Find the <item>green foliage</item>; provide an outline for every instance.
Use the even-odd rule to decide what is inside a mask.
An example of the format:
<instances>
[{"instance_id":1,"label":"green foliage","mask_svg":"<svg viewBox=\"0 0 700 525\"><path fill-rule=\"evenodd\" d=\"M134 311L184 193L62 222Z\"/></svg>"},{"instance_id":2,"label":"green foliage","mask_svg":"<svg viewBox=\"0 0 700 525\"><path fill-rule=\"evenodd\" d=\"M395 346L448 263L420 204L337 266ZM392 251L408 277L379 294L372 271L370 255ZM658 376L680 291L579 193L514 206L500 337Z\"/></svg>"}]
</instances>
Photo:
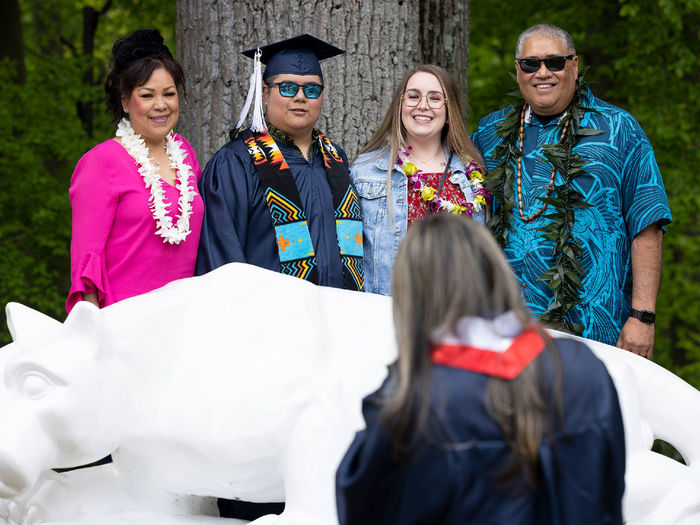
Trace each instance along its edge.
<instances>
[{"instance_id":1,"label":"green foliage","mask_svg":"<svg viewBox=\"0 0 700 525\"><path fill-rule=\"evenodd\" d=\"M558 125L561 135L561 142L543 146L543 155L563 177L565 184L553 186L552 197L543 197L539 199L554 209L545 217L552 221L540 230L545 238L554 242L554 265L539 277L553 292L553 300L547 309L539 318L548 325L580 335L585 327L570 320L567 313L580 303L580 294L582 290L583 267L580 260L584 254L579 242L573 235L575 210L591 206L583 199L583 195L571 186L574 178L587 173L584 166L588 163L572 150L581 137L601 134L600 130L580 127L580 122L587 111L583 102L583 73L577 80L574 100L567 114Z\"/></svg>"},{"instance_id":2,"label":"green foliage","mask_svg":"<svg viewBox=\"0 0 700 525\"><path fill-rule=\"evenodd\" d=\"M514 49L519 32L536 23L552 23L568 30L576 42L580 62L590 67L587 77L593 91L603 99L629 111L636 117L651 140L662 172L674 219L664 238L664 272L657 306L656 341L654 359L700 388L700 300L700 215L700 192L694 190L697 181L696 168L700 163L700 139L694 128L700 120L700 3L696 0L622 0L610 2L587 2L583 0L551 0L547 2L508 2L504 0L471 1L470 62L470 104L475 115L481 116L512 103L505 94L515 83L507 74L514 71ZM493 16L506 12L509 16Z\"/></svg>"},{"instance_id":3,"label":"green foliage","mask_svg":"<svg viewBox=\"0 0 700 525\"><path fill-rule=\"evenodd\" d=\"M155 0L118 0L107 3L103 0L64 0L53 2L37 2L20 0L22 17L27 78L25 83L16 83L11 62L0 63L0 152L0 296L0 346L10 341L4 317L4 305L10 301L21 302L61 320L65 314L64 305L70 285L70 247L71 213L68 195L71 174L76 163L87 150L112 135L110 118L104 111L104 93L102 85L111 48L116 38L126 35L148 20L148 26L160 29L170 47L174 50L175 2L168 2L166 10ZM94 57L83 53L83 18L90 7L99 12L106 4L109 8L99 17L94 42ZM78 113L78 103L93 102L93 136L88 136ZM85 80L87 71L94 81Z\"/></svg>"},{"instance_id":4,"label":"green foliage","mask_svg":"<svg viewBox=\"0 0 700 525\"><path fill-rule=\"evenodd\" d=\"M504 120L499 124L498 133L504 139L502 143L495 147L494 152L495 157L503 159L484 181L484 185L500 204L489 221L488 226L498 242L501 248L505 248L509 235L509 231L513 231L512 220L512 209L515 203L513 189L513 184L515 173L512 160L520 157L521 153L516 145L520 123L521 112L517 106L511 109Z\"/></svg>"}]
</instances>

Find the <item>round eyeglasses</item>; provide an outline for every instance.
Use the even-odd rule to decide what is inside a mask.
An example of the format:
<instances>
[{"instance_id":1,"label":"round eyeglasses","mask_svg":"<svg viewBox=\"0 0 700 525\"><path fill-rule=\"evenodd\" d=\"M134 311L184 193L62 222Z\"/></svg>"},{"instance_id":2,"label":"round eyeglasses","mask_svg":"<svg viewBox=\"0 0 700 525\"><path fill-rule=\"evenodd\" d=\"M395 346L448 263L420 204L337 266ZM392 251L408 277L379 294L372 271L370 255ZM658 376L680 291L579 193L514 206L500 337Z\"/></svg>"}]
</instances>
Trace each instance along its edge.
<instances>
[{"instance_id":1,"label":"round eyeglasses","mask_svg":"<svg viewBox=\"0 0 700 525\"><path fill-rule=\"evenodd\" d=\"M421 99L425 97L427 105L432 109L439 109L443 107L447 99L444 94L438 91L429 91L427 94L423 95L417 90L408 90L402 95L403 103L408 107L415 107L419 105Z\"/></svg>"},{"instance_id":2,"label":"round eyeglasses","mask_svg":"<svg viewBox=\"0 0 700 525\"><path fill-rule=\"evenodd\" d=\"M284 82L270 83L265 84L270 87L278 86L280 94L281 96L290 98L296 96L300 88L302 89L304 94L307 98L314 99L319 98L325 86L315 83L299 84L289 81L282 81Z\"/></svg>"}]
</instances>

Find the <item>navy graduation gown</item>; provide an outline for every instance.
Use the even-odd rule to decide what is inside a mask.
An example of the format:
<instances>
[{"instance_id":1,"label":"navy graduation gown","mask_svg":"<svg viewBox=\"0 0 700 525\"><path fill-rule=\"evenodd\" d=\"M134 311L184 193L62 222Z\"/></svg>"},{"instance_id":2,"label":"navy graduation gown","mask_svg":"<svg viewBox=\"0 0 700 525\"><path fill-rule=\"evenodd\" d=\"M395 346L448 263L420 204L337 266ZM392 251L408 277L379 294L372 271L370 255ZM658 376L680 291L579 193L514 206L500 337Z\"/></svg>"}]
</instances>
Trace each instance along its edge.
<instances>
[{"instance_id":1,"label":"navy graduation gown","mask_svg":"<svg viewBox=\"0 0 700 525\"><path fill-rule=\"evenodd\" d=\"M616 390L604 366L583 343L571 340L554 340L562 356L563 379L563 428L542 442L539 452L540 483L538 491L515 494L500 483L496 476L509 459L509 449L498 426L485 410L484 399L489 376L453 367L433 365L432 375L430 436L419 439L405 465L392 461L390 445L378 420L382 396L390 387L395 369L380 390L365 399L362 406L367 428L357 434L337 471L337 502L340 525L416 525L420 524L465 525L589 525L622 524L621 500L624 491L625 451L623 426ZM551 392L554 363L546 350L539 356L547 391Z\"/></svg>"},{"instance_id":2,"label":"navy graduation gown","mask_svg":"<svg viewBox=\"0 0 700 525\"><path fill-rule=\"evenodd\" d=\"M275 232L258 175L243 139L237 138L227 144L216 153L206 165L199 187L205 210L195 274L201 275L230 262L243 262L280 272L280 263ZM279 140L275 139L294 177L308 221L309 232L315 251L320 285L342 288L344 284L342 267L337 239L333 200L322 158L320 147L316 144L313 154L308 161L293 148ZM348 162L344 152L334 143L347 167Z\"/></svg>"}]
</instances>

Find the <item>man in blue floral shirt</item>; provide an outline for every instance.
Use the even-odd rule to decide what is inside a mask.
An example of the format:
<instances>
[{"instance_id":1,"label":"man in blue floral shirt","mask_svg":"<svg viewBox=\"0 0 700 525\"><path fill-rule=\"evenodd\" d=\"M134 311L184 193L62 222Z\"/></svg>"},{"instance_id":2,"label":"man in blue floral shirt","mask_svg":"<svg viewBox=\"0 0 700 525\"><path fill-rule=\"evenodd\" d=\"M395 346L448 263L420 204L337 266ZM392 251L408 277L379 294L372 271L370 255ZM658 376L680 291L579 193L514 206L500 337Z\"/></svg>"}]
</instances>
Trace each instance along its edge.
<instances>
[{"instance_id":1,"label":"man in blue floral shirt","mask_svg":"<svg viewBox=\"0 0 700 525\"><path fill-rule=\"evenodd\" d=\"M511 229L507 233L504 250L521 285L526 302L537 316L558 306L554 292L561 284L554 279L539 279L555 265L553 236L540 229L552 223L553 201L543 202L540 197L556 197L564 187L578 193L586 205L572 207L574 220L571 235L581 252L573 254L580 264L580 276L565 272L564 277L580 283L578 301L573 301L566 314L568 321L583 326L582 335L650 358L653 350L656 301L660 282L662 258L662 238L665 225L672 221L662 179L650 142L637 122L630 114L597 98L584 86L578 95L583 112L579 127L600 130L597 134L575 134L573 151L586 163L583 171L567 180L546 160L542 146L559 143L566 131L557 125L572 109L577 89L578 61L573 40L567 32L554 26L538 25L525 30L518 39L515 64L518 83L525 103L514 116L512 106L493 113L482 119L473 139L485 157L489 170L495 169L508 153L494 149L506 140L498 128L510 117L521 121L512 121L511 150L516 152L506 161L512 168L512 191L503 192L505 202L496 202L496 215L501 205ZM555 231L562 238L568 234L568 225Z\"/></svg>"}]
</instances>

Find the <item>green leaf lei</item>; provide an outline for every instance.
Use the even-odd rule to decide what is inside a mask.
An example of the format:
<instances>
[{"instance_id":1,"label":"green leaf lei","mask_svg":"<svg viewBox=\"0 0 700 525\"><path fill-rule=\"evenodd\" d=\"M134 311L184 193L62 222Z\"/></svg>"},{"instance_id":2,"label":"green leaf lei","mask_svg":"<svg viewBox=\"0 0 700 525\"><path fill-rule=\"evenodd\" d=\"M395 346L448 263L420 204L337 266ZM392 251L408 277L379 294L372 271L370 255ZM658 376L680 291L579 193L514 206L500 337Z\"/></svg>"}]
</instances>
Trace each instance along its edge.
<instances>
[{"instance_id":1,"label":"green leaf lei","mask_svg":"<svg viewBox=\"0 0 700 525\"><path fill-rule=\"evenodd\" d=\"M597 112L584 106L584 94L586 87L582 73L577 79L574 96L565 116L559 122L557 128L559 134L568 121L570 123L559 143L542 146L544 156L561 175L564 184L554 184L549 197L536 197L547 205L551 212L542 217L552 221L537 231L543 232L543 238L554 242L553 252L554 264L537 279L546 283L553 292L553 299L546 311L539 316L542 321L552 327L566 330L576 334L582 333L584 326L567 319L567 313L580 303L580 293L583 289L582 281L583 269L580 259L583 255L579 240L574 237L575 210L590 207L581 194L570 185L576 177L588 173L584 168L588 163L572 150L581 137L601 134L602 130L579 127L586 112ZM516 162L521 154L518 147L521 111L526 101L522 101L507 114L505 120L499 125L497 133L504 140L493 151L492 158L502 160L489 174L484 184L495 198L497 206L488 224L502 249L507 245L509 231L513 231L514 181Z\"/></svg>"}]
</instances>

